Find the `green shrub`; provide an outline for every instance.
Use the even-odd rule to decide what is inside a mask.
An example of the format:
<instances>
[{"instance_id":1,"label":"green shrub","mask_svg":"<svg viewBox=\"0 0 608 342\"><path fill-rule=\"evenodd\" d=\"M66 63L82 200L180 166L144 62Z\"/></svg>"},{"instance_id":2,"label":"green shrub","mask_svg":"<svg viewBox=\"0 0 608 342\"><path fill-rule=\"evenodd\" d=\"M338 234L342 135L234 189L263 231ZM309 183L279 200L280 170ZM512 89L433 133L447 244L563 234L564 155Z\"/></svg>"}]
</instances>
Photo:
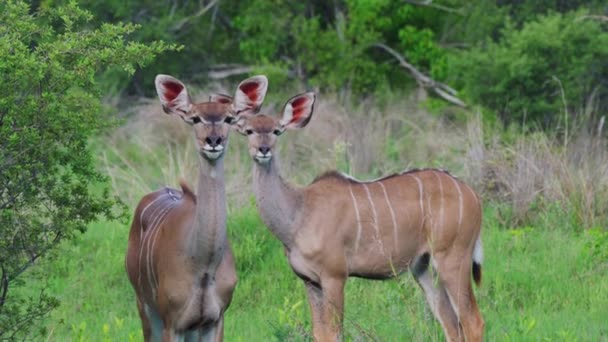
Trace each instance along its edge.
<instances>
[{"instance_id":1,"label":"green shrub","mask_svg":"<svg viewBox=\"0 0 608 342\"><path fill-rule=\"evenodd\" d=\"M608 108L608 88L602 86L608 79L608 34L602 28L598 21L584 19L582 11L565 14L554 13L539 17L536 21L526 22L520 30L508 22L502 33L502 38L497 42L487 42L467 51L462 52L452 59L452 68L455 79L475 103L481 104L496 112L505 123L536 123L548 128L562 120L564 112L573 115L580 113L593 93L599 104L600 113Z\"/></svg>"},{"instance_id":2,"label":"green shrub","mask_svg":"<svg viewBox=\"0 0 608 342\"><path fill-rule=\"evenodd\" d=\"M73 3L54 9L43 10L32 15L28 5L21 1L5 1L0 4L0 22L11 25L0 25L0 129L0 270L0 339L13 338L32 331L32 321L57 305L57 301L41 293L23 299L11 296L10 287L20 284L19 277L28 267L63 240L71 238L78 231L84 231L89 223L101 215L111 219L120 216L122 211L116 200L110 197L105 177L95 169L94 160L88 141L90 137L112 126L115 122L103 114L95 75L111 66L118 66L131 75L136 67L149 63L156 54L174 47L157 42L148 46L137 43L126 43L124 37L136 29L134 25L103 25L96 29L84 28L91 19L91 14L80 9Z\"/></svg>"}]
</instances>

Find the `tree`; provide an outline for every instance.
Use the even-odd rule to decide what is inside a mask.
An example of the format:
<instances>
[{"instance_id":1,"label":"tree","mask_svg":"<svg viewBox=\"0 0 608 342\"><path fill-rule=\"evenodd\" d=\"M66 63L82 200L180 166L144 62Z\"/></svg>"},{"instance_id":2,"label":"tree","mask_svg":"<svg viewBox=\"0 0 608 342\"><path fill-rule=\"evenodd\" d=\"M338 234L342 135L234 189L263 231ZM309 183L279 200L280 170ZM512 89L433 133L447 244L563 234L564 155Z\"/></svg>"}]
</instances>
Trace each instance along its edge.
<instances>
[{"instance_id":1,"label":"tree","mask_svg":"<svg viewBox=\"0 0 608 342\"><path fill-rule=\"evenodd\" d=\"M104 114L96 78L99 73L110 68L119 68L132 75L136 67L148 64L158 53L178 48L158 41L147 45L127 41L125 37L138 27L130 24L104 24L96 28L89 27L92 16L72 3L53 9L43 9L31 15L29 5L20 0L8 0L0 4L0 137L0 340L24 337L32 328L32 323L57 305L57 300L42 293L34 298L20 298L11 295L10 289L19 284L22 273L37 260L45 255L61 241L73 237L76 232L83 232L89 223L102 215L112 220L125 214L118 200L110 197L105 177L95 169L92 150L88 143L91 137L112 126L116 121Z\"/></svg>"}]
</instances>

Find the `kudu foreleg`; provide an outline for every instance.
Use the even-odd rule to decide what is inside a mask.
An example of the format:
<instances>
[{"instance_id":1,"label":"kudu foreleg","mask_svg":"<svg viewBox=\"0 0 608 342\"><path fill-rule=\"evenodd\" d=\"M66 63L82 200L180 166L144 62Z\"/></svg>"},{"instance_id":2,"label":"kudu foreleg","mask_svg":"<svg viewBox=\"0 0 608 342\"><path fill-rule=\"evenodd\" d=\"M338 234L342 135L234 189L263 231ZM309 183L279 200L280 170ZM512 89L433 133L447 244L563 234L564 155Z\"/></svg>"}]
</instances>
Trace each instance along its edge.
<instances>
[{"instance_id":1,"label":"kudu foreleg","mask_svg":"<svg viewBox=\"0 0 608 342\"><path fill-rule=\"evenodd\" d=\"M340 279L330 278L322 280L321 284L313 284L309 282L305 282L312 316L313 333L315 341L323 342L328 341L340 341L342 338L342 332L344 301L344 289L345 279Z\"/></svg>"}]
</instances>

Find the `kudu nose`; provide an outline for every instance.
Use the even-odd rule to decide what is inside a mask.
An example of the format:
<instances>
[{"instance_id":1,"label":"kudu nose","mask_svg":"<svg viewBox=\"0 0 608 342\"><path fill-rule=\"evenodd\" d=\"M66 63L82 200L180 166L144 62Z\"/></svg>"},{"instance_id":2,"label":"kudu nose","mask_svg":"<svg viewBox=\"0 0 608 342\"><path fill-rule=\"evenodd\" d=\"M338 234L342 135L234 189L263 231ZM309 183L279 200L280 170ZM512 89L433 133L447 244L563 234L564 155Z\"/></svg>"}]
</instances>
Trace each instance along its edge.
<instances>
[{"instance_id":1,"label":"kudu nose","mask_svg":"<svg viewBox=\"0 0 608 342\"><path fill-rule=\"evenodd\" d=\"M266 146L260 146L259 148L259 152L263 155L269 154L267 153L270 152L270 147Z\"/></svg>"},{"instance_id":2,"label":"kudu nose","mask_svg":"<svg viewBox=\"0 0 608 342\"><path fill-rule=\"evenodd\" d=\"M219 136L208 136L205 140L206 144L210 145L211 147L215 147L221 144L222 140L223 139Z\"/></svg>"}]
</instances>

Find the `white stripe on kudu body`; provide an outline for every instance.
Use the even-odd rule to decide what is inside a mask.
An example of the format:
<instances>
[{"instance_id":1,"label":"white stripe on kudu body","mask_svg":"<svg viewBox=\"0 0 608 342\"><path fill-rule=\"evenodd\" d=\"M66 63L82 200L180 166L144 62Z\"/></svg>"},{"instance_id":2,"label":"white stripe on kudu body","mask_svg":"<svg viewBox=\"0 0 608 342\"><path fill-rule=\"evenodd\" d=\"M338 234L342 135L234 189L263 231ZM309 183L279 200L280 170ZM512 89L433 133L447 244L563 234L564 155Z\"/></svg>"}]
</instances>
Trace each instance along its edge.
<instances>
[{"instance_id":1,"label":"white stripe on kudu body","mask_svg":"<svg viewBox=\"0 0 608 342\"><path fill-rule=\"evenodd\" d=\"M265 224L283 244L292 269L305 283L312 316L313 334L315 341L340 341L343 337L344 286L349 277L384 279L396 276L401 271L410 270L426 294L435 315L444 329L446 340L475 342L483 340L483 320L478 310L471 284L471 274L478 283L481 278L481 267L471 261L473 245L480 233L481 211L474 197L463 196L459 187L455 188L443 179L451 175L434 169L413 170L372 181L360 181L336 171L330 171L318 177L308 186L298 187L288 183L280 176L275 146L281 133L306 127L311 118L315 100L315 93L305 93L291 98L284 107L283 120L267 115L244 116L237 130L248 139L248 150L255 163L253 177L256 206ZM389 240L392 235L391 255L384 255L384 239ZM373 188L377 183L381 189L388 211L383 206L379 189ZM377 252L376 245L380 246L382 254ZM457 300L452 304L448 296ZM456 232L457 222L462 227Z\"/></svg>"},{"instance_id":2,"label":"white stripe on kudu body","mask_svg":"<svg viewBox=\"0 0 608 342\"><path fill-rule=\"evenodd\" d=\"M157 225L155 229L154 236L149 238L152 239L152 244L148 251L149 258L148 265L150 271L149 276L152 280L151 285L150 285L153 291L153 296L156 296L156 289L158 286L158 280L155 273L154 262L154 253L153 253L158 235L164 226L164 224L171 210L176 207L177 204L174 200L165 211L162 218Z\"/></svg>"},{"instance_id":3,"label":"white stripe on kudu body","mask_svg":"<svg viewBox=\"0 0 608 342\"><path fill-rule=\"evenodd\" d=\"M145 239L144 241L146 253L145 263L146 265L146 274L148 279L148 283L150 288L154 293L155 290L151 276L152 270L151 271L152 266L150 260L153 253L151 246L151 243L155 234L160 226L160 222L163 220L165 215L171 208L170 203L163 203L164 206L160 209L160 213L155 216L147 230Z\"/></svg>"},{"instance_id":4,"label":"white stripe on kudu body","mask_svg":"<svg viewBox=\"0 0 608 342\"><path fill-rule=\"evenodd\" d=\"M380 246L381 251L384 255L385 252L382 239L379 231L378 222L378 218L376 208L372 198L368 187L367 184L363 183L362 184L366 192L369 203L372 211L373 217L372 224L374 228L375 232L376 239L377 239Z\"/></svg>"},{"instance_id":5,"label":"white stripe on kudu body","mask_svg":"<svg viewBox=\"0 0 608 342\"><path fill-rule=\"evenodd\" d=\"M355 246L355 251L357 251L359 246L360 237L361 237L362 226L361 221L360 214L357 202L352 190L352 186L350 185L349 184L349 189L350 195L352 199L353 204L356 215L357 227L356 241Z\"/></svg>"},{"instance_id":6,"label":"white stripe on kudu body","mask_svg":"<svg viewBox=\"0 0 608 342\"><path fill-rule=\"evenodd\" d=\"M388 206L392 221L393 227L393 238L395 250L397 253L398 248L397 233L397 224L394 211L388 196L386 189L384 185L380 180L378 183L382 188L387 205Z\"/></svg>"},{"instance_id":7,"label":"white stripe on kudu body","mask_svg":"<svg viewBox=\"0 0 608 342\"><path fill-rule=\"evenodd\" d=\"M459 231L462 223L463 213L463 199L462 192L459 185L457 180L452 177L450 177L457 190L458 194L459 204L459 208L458 225L458 229Z\"/></svg>"},{"instance_id":8,"label":"white stripe on kudu body","mask_svg":"<svg viewBox=\"0 0 608 342\"><path fill-rule=\"evenodd\" d=\"M443 229L444 221L444 198L443 187L442 183L441 178L437 171L433 171L433 173L437 179L439 186L440 205L439 214L439 227Z\"/></svg>"},{"instance_id":9,"label":"white stripe on kudu body","mask_svg":"<svg viewBox=\"0 0 608 342\"><path fill-rule=\"evenodd\" d=\"M147 210L154 204L163 198L162 194L149 203L142 211L140 215L140 241L139 250L138 263L137 267L139 271L138 274L138 286L141 290L141 277L143 272L141 270L142 262L141 262L144 250L143 246L145 245L145 240L149 235L150 231L150 227L144 232L143 226L144 224L144 215ZM152 212L152 217L156 217L155 214L160 209L156 208L156 210ZM162 206L161 209L162 211Z\"/></svg>"},{"instance_id":10,"label":"white stripe on kudu body","mask_svg":"<svg viewBox=\"0 0 608 342\"><path fill-rule=\"evenodd\" d=\"M418 185L419 195L420 216L421 222L421 228L424 221L425 220L424 213L424 200L423 202L424 194L424 189L423 185L421 181L418 177L414 175L408 174L409 176L413 177L416 181Z\"/></svg>"}]
</instances>

